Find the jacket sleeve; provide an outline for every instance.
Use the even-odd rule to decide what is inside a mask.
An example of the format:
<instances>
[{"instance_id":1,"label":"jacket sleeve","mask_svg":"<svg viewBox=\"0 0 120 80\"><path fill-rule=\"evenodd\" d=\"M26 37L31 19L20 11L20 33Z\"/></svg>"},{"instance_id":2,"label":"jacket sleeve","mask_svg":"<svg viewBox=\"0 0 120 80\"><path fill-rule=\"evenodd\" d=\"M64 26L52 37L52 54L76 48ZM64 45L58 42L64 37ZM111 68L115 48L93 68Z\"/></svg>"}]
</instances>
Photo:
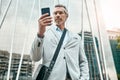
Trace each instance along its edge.
<instances>
[{"instance_id":1,"label":"jacket sleeve","mask_svg":"<svg viewBox=\"0 0 120 80\"><path fill-rule=\"evenodd\" d=\"M80 39L80 52L79 59L80 71L81 75L80 73L80 80L89 80L89 72L88 63L85 53L84 48L82 44L82 41Z\"/></svg>"},{"instance_id":2,"label":"jacket sleeve","mask_svg":"<svg viewBox=\"0 0 120 80\"><path fill-rule=\"evenodd\" d=\"M43 54L43 42L44 38L40 38L37 36L34 40L32 44L31 51L30 52L30 56L33 62L34 60L35 62L40 60Z\"/></svg>"}]
</instances>

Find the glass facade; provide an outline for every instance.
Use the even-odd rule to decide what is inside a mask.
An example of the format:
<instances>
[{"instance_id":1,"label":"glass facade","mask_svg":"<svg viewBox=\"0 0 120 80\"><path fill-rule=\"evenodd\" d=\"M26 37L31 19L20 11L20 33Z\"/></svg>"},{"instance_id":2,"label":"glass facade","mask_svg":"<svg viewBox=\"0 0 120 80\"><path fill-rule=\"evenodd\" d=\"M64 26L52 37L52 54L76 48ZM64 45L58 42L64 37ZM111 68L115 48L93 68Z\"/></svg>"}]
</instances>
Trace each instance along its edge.
<instances>
[{"instance_id":1,"label":"glass facade","mask_svg":"<svg viewBox=\"0 0 120 80\"><path fill-rule=\"evenodd\" d=\"M118 79L119 80L120 80L120 49L118 48L117 47L117 43L118 45L117 40L110 40L111 47L114 60L117 73Z\"/></svg>"},{"instance_id":2,"label":"glass facade","mask_svg":"<svg viewBox=\"0 0 120 80\"><path fill-rule=\"evenodd\" d=\"M17 77L16 76L19 64L20 58L22 54L22 51L24 55L20 73L19 80L30 80L31 78L31 74L34 68L33 69L34 63L33 66L29 56L31 45L38 30L38 23L37 23L40 16L41 10L40 8L45 6L46 5L50 7L51 12L52 12L54 5L60 3L60 4L64 4L68 8L69 16L69 17L66 24L67 28L73 32L78 33L81 31L82 27L84 27L84 30L89 32L85 32L85 37L84 41L85 51L89 62L90 74L90 80L107 80L105 74L106 76L106 73L110 79L108 80L116 80L116 73L114 67L114 63L112 58L111 51L109 44L108 39L106 35L104 25L102 17L101 19L101 14L99 6L99 0L94 1L98 4L94 5L93 1L90 0L85 3L84 1L82 5L82 2L79 0L18 0L18 4L17 5L17 0L0 0L0 51L0 80L6 80L8 72L8 68L10 57L10 52L13 53L10 71L10 79L13 80ZM92 36L91 32L95 33L94 34L95 37L96 35L96 40L97 48L99 48L100 44L100 39L98 38L101 38L103 49L101 50L98 49L98 56L99 56L97 59L95 52L95 47L93 43ZM95 6L98 13L97 19L99 19L97 24L95 10ZM98 59L99 57L100 63L100 68L98 65ZM104 64L103 56L104 56L106 60ZM91 26L94 29L91 31L90 29ZM88 19L88 14L90 19L89 21ZM24 43L25 45L24 50L23 47ZM101 76L103 76L103 79L101 79ZM83 10L82 8L81 10L82 6L83 4ZM100 31L100 37L99 35L98 37L99 33ZM115 59L119 61L116 57ZM86 8L87 5L88 11ZM83 11L83 16L82 13L82 9ZM98 22L99 23L99 27L98 26ZM105 65L106 65L106 69L105 69ZM99 29L99 31L98 32L98 27ZM116 63L119 64L119 62ZM104 71L107 70L107 74L106 71ZM11 3L9 2L12 1Z\"/></svg>"},{"instance_id":3,"label":"glass facade","mask_svg":"<svg viewBox=\"0 0 120 80\"><path fill-rule=\"evenodd\" d=\"M100 75L104 76L103 77L103 79L106 80L105 77L104 73L105 75L103 68L104 65L102 66L103 63L101 62L103 62L100 57L100 55L99 55L100 63L102 71L102 74L101 75L100 73L98 66L98 62L95 51L95 47L93 42L92 33L90 32L84 32L84 47L85 51L88 61L89 68L90 72L89 71L90 76L90 80L101 80ZM98 49L99 44L98 46L98 42L97 38L95 38L97 46ZM100 54L99 52L98 50L98 54Z\"/></svg>"},{"instance_id":4,"label":"glass facade","mask_svg":"<svg viewBox=\"0 0 120 80\"><path fill-rule=\"evenodd\" d=\"M97 61L95 53L94 46L91 33L89 32L85 32L85 36L84 40L85 38L84 43L85 51L88 61L89 68L90 72L89 75L90 73L90 80L100 80L100 74L98 68Z\"/></svg>"},{"instance_id":5,"label":"glass facade","mask_svg":"<svg viewBox=\"0 0 120 80\"><path fill-rule=\"evenodd\" d=\"M30 79L32 75L32 67L33 69L32 63L30 59L30 56L28 55L24 55L22 63L22 66L20 72L19 80L30 80ZM8 68L9 57L9 53L6 51L0 51L0 80L6 80ZM20 58L20 54L13 53L12 61L11 68L10 76L10 80L16 80L16 77L18 69Z\"/></svg>"}]
</instances>

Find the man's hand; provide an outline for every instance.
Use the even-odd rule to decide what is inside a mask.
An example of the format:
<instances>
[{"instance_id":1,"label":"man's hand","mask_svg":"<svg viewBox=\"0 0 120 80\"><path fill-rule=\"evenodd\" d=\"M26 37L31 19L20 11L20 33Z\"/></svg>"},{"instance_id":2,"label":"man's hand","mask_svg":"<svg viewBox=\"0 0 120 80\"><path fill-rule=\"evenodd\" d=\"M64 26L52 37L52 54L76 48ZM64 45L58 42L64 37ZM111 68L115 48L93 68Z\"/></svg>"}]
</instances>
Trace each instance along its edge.
<instances>
[{"instance_id":1,"label":"man's hand","mask_svg":"<svg viewBox=\"0 0 120 80\"><path fill-rule=\"evenodd\" d=\"M43 14L38 21L38 27L39 25L38 30L38 35L42 37L44 36L44 33L46 29L46 26L48 26L52 24L52 17L48 16L48 13L44 14Z\"/></svg>"}]
</instances>

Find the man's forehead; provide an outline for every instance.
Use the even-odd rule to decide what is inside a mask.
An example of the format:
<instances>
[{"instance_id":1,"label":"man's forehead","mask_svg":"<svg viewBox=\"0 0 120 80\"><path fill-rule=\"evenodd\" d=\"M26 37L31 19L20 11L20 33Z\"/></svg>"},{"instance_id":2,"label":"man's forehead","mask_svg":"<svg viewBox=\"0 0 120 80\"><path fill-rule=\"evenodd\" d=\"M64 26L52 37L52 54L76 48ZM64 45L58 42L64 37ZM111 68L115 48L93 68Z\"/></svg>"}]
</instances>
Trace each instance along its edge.
<instances>
[{"instance_id":1,"label":"man's forehead","mask_svg":"<svg viewBox=\"0 0 120 80\"><path fill-rule=\"evenodd\" d=\"M65 11L65 8L61 7L55 7L54 12L59 11Z\"/></svg>"}]
</instances>

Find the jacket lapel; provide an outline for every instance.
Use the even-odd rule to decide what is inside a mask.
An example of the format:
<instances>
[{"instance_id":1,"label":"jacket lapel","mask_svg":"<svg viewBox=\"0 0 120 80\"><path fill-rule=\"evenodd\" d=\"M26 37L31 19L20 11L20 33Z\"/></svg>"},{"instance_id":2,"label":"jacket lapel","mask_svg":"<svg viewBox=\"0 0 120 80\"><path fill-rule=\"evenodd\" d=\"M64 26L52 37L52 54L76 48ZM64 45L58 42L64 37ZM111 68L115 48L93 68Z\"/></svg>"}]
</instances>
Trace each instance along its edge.
<instances>
[{"instance_id":1,"label":"jacket lapel","mask_svg":"<svg viewBox=\"0 0 120 80\"><path fill-rule=\"evenodd\" d=\"M56 31L53 29L55 28L51 28L51 30L54 36L52 37L55 37L51 39L52 42L56 44L58 44L60 37Z\"/></svg>"},{"instance_id":2,"label":"jacket lapel","mask_svg":"<svg viewBox=\"0 0 120 80\"><path fill-rule=\"evenodd\" d=\"M73 44L77 42L78 42L78 37L72 34L70 34L72 33L68 31L68 40L66 44L65 43L65 47L71 46Z\"/></svg>"},{"instance_id":3,"label":"jacket lapel","mask_svg":"<svg viewBox=\"0 0 120 80\"><path fill-rule=\"evenodd\" d=\"M66 33L67 37L67 39L68 39L65 45L65 47L69 46L74 43L78 41L78 37L74 35L69 31L67 31L67 35ZM52 43L53 43L57 45L60 39L60 37L56 31L55 32L55 28L51 28L52 33L53 31L54 36L52 37L56 37L51 39Z\"/></svg>"}]
</instances>

